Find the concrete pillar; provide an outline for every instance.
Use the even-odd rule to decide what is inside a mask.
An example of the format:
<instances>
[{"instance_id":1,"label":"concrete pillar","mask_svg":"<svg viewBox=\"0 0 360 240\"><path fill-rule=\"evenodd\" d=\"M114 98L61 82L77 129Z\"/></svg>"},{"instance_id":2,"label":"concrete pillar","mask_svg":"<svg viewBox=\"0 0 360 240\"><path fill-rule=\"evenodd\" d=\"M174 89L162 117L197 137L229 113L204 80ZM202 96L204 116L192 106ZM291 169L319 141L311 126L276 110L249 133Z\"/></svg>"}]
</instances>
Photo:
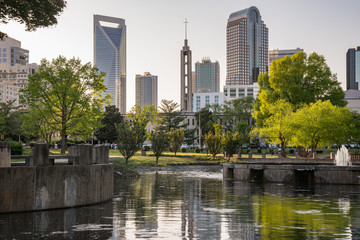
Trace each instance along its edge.
<instances>
[{"instance_id":1,"label":"concrete pillar","mask_svg":"<svg viewBox=\"0 0 360 240\"><path fill-rule=\"evenodd\" d=\"M330 155L330 159L332 159L332 161L335 157L335 153L331 152Z\"/></svg>"},{"instance_id":2,"label":"concrete pillar","mask_svg":"<svg viewBox=\"0 0 360 240\"><path fill-rule=\"evenodd\" d=\"M317 155L315 151L313 154L313 159L316 159L317 156L315 155Z\"/></svg>"},{"instance_id":3,"label":"concrete pillar","mask_svg":"<svg viewBox=\"0 0 360 240\"><path fill-rule=\"evenodd\" d=\"M69 161L68 159L69 164L74 165L79 165L79 158L78 160L79 154L79 150L78 146L72 146L68 148Z\"/></svg>"},{"instance_id":4,"label":"concrete pillar","mask_svg":"<svg viewBox=\"0 0 360 240\"><path fill-rule=\"evenodd\" d=\"M278 152L278 158L281 159L281 152Z\"/></svg>"},{"instance_id":5,"label":"concrete pillar","mask_svg":"<svg viewBox=\"0 0 360 240\"><path fill-rule=\"evenodd\" d=\"M98 145L93 147L93 163L95 164L99 164L108 163L109 161L109 147L107 146L100 146Z\"/></svg>"},{"instance_id":6,"label":"concrete pillar","mask_svg":"<svg viewBox=\"0 0 360 240\"><path fill-rule=\"evenodd\" d=\"M10 142L0 142L0 167L11 167L11 147Z\"/></svg>"},{"instance_id":7,"label":"concrete pillar","mask_svg":"<svg viewBox=\"0 0 360 240\"><path fill-rule=\"evenodd\" d=\"M298 159L299 157L299 153L297 152L295 152L295 158Z\"/></svg>"},{"instance_id":8,"label":"concrete pillar","mask_svg":"<svg viewBox=\"0 0 360 240\"><path fill-rule=\"evenodd\" d=\"M252 152L249 152L248 154L248 158L251 159L252 159Z\"/></svg>"},{"instance_id":9,"label":"concrete pillar","mask_svg":"<svg viewBox=\"0 0 360 240\"><path fill-rule=\"evenodd\" d=\"M50 165L49 158L49 144L45 143L35 143L33 148L32 151L33 162L33 166L48 166Z\"/></svg>"},{"instance_id":10,"label":"concrete pillar","mask_svg":"<svg viewBox=\"0 0 360 240\"><path fill-rule=\"evenodd\" d=\"M262 153L262 158L266 160L266 153Z\"/></svg>"},{"instance_id":11,"label":"concrete pillar","mask_svg":"<svg viewBox=\"0 0 360 240\"><path fill-rule=\"evenodd\" d=\"M79 154L79 165L92 165L93 163L93 146L90 144L82 144L78 145L79 149L78 148Z\"/></svg>"}]
</instances>

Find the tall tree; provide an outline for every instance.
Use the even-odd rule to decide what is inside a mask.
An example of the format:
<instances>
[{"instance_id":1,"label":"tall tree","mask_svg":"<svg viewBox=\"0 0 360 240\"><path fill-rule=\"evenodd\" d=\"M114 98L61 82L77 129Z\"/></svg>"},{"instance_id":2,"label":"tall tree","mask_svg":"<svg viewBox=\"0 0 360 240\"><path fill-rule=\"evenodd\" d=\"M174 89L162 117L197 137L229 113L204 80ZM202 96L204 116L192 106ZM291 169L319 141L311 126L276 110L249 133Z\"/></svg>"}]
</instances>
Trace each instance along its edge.
<instances>
[{"instance_id":1,"label":"tall tree","mask_svg":"<svg viewBox=\"0 0 360 240\"><path fill-rule=\"evenodd\" d=\"M117 131L116 129L117 136L117 140L116 140L118 147L118 149L126 161L126 164L128 164L128 159L132 157L136 152L140 150L143 144L146 139L146 131L145 127L140 123L142 122L130 120L117 125Z\"/></svg>"},{"instance_id":2,"label":"tall tree","mask_svg":"<svg viewBox=\"0 0 360 240\"><path fill-rule=\"evenodd\" d=\"M40 1L28 0L2 0L0 6L0 23L8 23L8 21L13 20L26 24L26 31L32 31L40 27L46 27L57 24L57 18L66 6L66 1L62 0L44 0ZM0 31L0 39L2 39L7 35Z\"/></svg>"},{"instance_id":3,"label":"tall tree","mask_svg":"<svg viewBox=\"0 0 360 240\"><path fill-rule=\"evenodd\" d=\"M102 142L114 143L116 141L117 137L116 126L121 123L123 122L123 117L119 111L120 110L113 105L109 105L105 107L105 111L101 120L101 125L103 126L97 129L95 134L98 140Z\"/></svg>"},{"instance_id":4,"label":"tall tree","mask_svg":"<svg viewBox=\"0 0 360 240\"><path fill-rule=\"evenodd\" d=\"M61 153L66 153L68 134L80 134L84 136L90 136L93 129L98 125L98 119L101 115L101 111L104 105L109 102L109 96L102 97L102 94L105 90L104 79L103 81L104 74L98 73L98 69L89 63L82 65L80 60L73 58L68 60L64 57L60 56L51 62L43 58L38 72L29 77L29 81L27 86L21 90L21 101L31 109L35 109L40 115L43 121L49 124L56 131L60 132L61 138Z\"/></svg>"},{"instance_id":5,"label":"tall tree","mask_svg":"<svg viewBox=\"0 0 360 240\"><path fill-rule=\"evenodd\" d=\"M268 104L272 104L280 99L283 99L293 105L295 110L305 104L315 103L318 100L330 100L333 105L340 106L345 106L344 94L335 74L332 74L323 56L313 53L308 56L304 52L300 52L290 57L286 56L278 60L274 60L271 65L270 72L270 76L266 73L259 75L258 83L260 87L258 98L254 106L254 117L257 121L257 125L261 127L267 117L269 117Z\"/></svg>"},{"instance_id":6,"label":"tall tree","mask_svg":"<svg viewBox=\"0 0 360 240\"><path fill-rule=\"evenodd\" d=\"M176 130L172 130L168 133L169 135L169 139L170 143L169 148L170 151L175 153L175 157L177 152L179 151L181 146L184 141L184 129L174 129Z\"/></svg>"},{"instance_id":7,"label":"tall tree","mask_svg":"<svg viewBox=\"0 0 360 240\"><path fill-rule=\"evenodd\" d=\"M258 136L262 137L275 144L281 144L281 156L286 158L285 147L291 138L292 134L291 128L290 130L288 123L291 117L292 111L293 106L289 103L282 99L281 99L272 104L267 104L268 107L269 117L265 119L261 127L252 130L252 136Z\"/></svg>"},{"instance_id":8,"label":"tall tree","mask_svg":"<svg viewBox=\"0 0 360 240\"><path fill-rule=\"evenodd\" d=\"M312 103L297 110L291 117L288 123L290 127L290 130L293 134L291 141L293 145L300 145L306 148L311 148L311 154L313 154L319 146L326 145L330 145L334 143L341 145L349 140L354 129L352 127L353 117L350 111L345 107L338 107L331 104L329 100L325 101L318 100L316 103Z\"/></svg>"},{"instance_id":9,"label":"tall tree","mask_svg":"<svg viewBox=\"0 0 360 240\"><path fill-rule=\"evenodd\" d=\"M24 133L28 138L33 139L39 138L43 141L49 143L51 143L52 139L52 137L55 133L53 128L51 127L51 123L46 122L41 116L39 112L38 113L36 109L29 109L29 111L23 114L21 117L23 121L21 127Z\"/></svg>"},{"instance_id":10,"label":"tall tree","mask_svg":"<svg viewBox=\"0 0 360 240\"><path fill-rule=\"evenodd\" d=\"M227 156L229 161L231 157L233 157L234 154L238 153L239 150L242 144L242 139L241 135L237 132L231 133L233 132L228 132L223 134L223 149Z\"/></svg>"},{"instance_id":11,"label":"tall tree","mask_svg":"<svg viewBox=\"0 0 360 240\"><path fill-rule=\"evenodd\" d=\"M169 132L173 129L178 129L184 125L183 122L185 118L185 117L182 113L182 112L179 108L179 104L175 102L172 100L167 100L163 99L162 101L161 99L161 104L159 107L159 126L160 130L165 130L163 131Z\"/></svg>"},{"instance_id":12,"label":"tall tree","mask_svg":"<svg viewBox=\"0 0 360 240\"><path fill-rule=\"evenodd\" d=\"M1 102L0 105L0 135L2 135L6 138L17 139L17 134L18 136L21 132L21 128L20 127L22 122L20 117L21 115L20 111L18 110L19 108L14 105L15 100L10 100L12 101Z\"/></svg>"},{"instance_id":13,"label":"tall tree","mask_svg":"<svg viewBox=\"0 0 360 240\"><path fill-rule=\"evenodd\" d=\"M159 158L165 150L167 150L169 146L169 137L167 132L156 130L152 132L151 133L150 138L152 142L152 150L156 158L156 165L158 164L158 160Z\"/></svg>"},{"instance_id":14,"label":"tall tree","mask_svg":"<svg viewBox=\"0 0 360 240\"><path fill-rule=\"evenodd\" d=\"M197 129L198 137L199 139L199 126L201 130L201 137L200 135L201 144L200 148L202 148L202 146L204 143L204 135L210 132L215 132L214 125L214 119L213 114L210 110L206 108L202 108L201 110L196 113L195 114L196 119L199 124L199 118L200 120L200 127L198 123Z\"/></svg>"},{"instance_id":15,"label":"tall tree","mask_svg":"<svg viewBox=\"0 0 360 240\"><path fill-rule=\"evenodd\" d=\"M218 124L214 124L215 133L211 132L211 131L206 134L205 135L205 141L207 145L208 149L210 153L213 157L213 159L215 159L217 154L219 154L222 150L224 145L222 133L222 126Z\"/></svg>"}]
</instances>

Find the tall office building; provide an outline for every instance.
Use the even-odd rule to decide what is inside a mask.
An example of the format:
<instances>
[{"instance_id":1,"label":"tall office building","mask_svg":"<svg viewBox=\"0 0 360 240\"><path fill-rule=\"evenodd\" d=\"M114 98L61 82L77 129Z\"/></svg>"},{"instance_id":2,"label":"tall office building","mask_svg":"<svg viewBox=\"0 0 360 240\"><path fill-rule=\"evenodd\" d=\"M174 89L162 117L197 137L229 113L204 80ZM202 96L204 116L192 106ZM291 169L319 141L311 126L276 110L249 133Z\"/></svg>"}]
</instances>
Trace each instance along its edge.
<instances>
[{"instance_id":1,"label":"tall office building","mask_svg":"<svg viewBox=\"0 0 360 240\"><path fill-rule=\"evenodd\" d=\"M136 75L136 105L141 106L150 105L154 105L156 109L158 105L158 103L157 105L158 95L158 77L150 74L149 72L145 72L144 75Z\"/></svg>"},{"instance_id":2,"label":"tall office building","mask_svg":"<svg viewBox=\"0 0 360 240\"><path fill-rule=\"evenodd\" d=\"M212 62L211 62L210 58L205 58L200 62L196 62L195 65L195 91L193 92L219 92L220 90L220 74L219 65L218 61Z\"/></svg>"},{"instance_id":3,"label":"tall office building","mask_svg":"<svg viewBox=\"0 0 360 240\"><path fill-rule=\"evenodd\" d=\"M235 12L230 15L227 26L227 72L226 85L246 85L256 83L259 73L267 72L268 66L268 29L262 20L259 10L255 7L251 7L246 9Z\"/></svg>"},{"instance_id":4,"label":"tall office building","mask_svg":"<svg viewBox=\"0 0 360 240\"><path fill-rule=\"evenodd\" d=\"M98 15L94 15L94 63L98 69L106 74L104 83L107 89L105 94L110 93L112 97L112 105L116 106L122 114L126 114L126 27L124 19Z\"/></svg>"},{"instance_id":5,"label":"tall office building","mask_svg":"<svg viewBox=\"0 0 360 240\"><path fill-rule=\"evenodd\" d=\"M38 70L38 65L34 63L30 64L28 63L29 59L29 51L25 49L21 48L21 42L12 38L8 37L0 41L0 102L14 101L14 106L24 107L19 104L19 90L27 85L28 81L28 77L33 74Z\"/></svg>"},{"instance_id":6,"label":"tall office building","mask_svg":"<svg viewBox=\"0 0 360 240\"><path fill-rule=\"evenodd\" d=\"M295 54L299 52L303 52L305 50L298 48L294 49L290 49L278 50L280 49L269 50L268 55L269 70L270 72L270 67L273 60L276 60L286 56L292 57Z\"/></svg>"},{"instance_id":7,"label":"tall office building","mask_svg":"<svg viewBox=\"0 0 360 240\"><path fill-rule=\"evenodd\" d=\"M180 89L181 87L181 93L180 108L185 112L192 112L192 58L192 53L189 46L188 45L186 24L188 23L186 19L185 20L185 37L183 49L181 51L181 84Z\"/></svg>"},{"instance_id":8,"label":"tall office building","mask_svg":"<svg viewBox=\"0 0 360 240\"><path fill-rule=\"evenodd\" d=\"M360 76L360 47L358 46L359 47L355 48L348 49L346 56L346 68L347 72L346 79L347 79L346 84L346 89L349 90L349 89L360 90L359 88Z\"/></svg>"}]
</instances>

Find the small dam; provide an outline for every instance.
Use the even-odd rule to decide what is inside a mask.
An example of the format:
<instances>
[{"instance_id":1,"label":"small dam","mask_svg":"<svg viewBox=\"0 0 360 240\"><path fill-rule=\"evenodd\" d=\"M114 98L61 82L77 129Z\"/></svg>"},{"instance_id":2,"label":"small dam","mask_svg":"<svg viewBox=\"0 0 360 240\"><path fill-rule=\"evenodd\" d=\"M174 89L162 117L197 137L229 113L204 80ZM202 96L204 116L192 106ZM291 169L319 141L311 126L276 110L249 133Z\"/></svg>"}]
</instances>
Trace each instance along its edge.
<instances>
[{"instance_id":1,"label":"small dam","mask_svg":"<svg viewBox=\"0 0 360 240\"><path fill-rule=\"evenodd\" d=\"M31 156L11 156L10 143L6 142L0 142L0 213L31 211L65 208L81 206L104 202L113 198L113 165L109 163L109 150L107 146L95 146L88 144L83 144L70 147L68 151L69 155L53 156L49 156L49 145L44 143L34 144ZM11 158L25 159L25 163L11 163Z\"/></svg>"},{"instance_id":2,"label":"small dam","mask_svg":"<svg viewBox=\"0 0 360 240\"><path fill-rule=\"evenodd\" d=\"M360 184L360 170L359 159L353 159L353 166L334 166L334 159L314 159L292 158L266 158L263 153L262 158L246 158L246 162L242 163L227 163L223 165L223 175L224 179L230 179L242 181L261 182L297 183L309 184Z\"/></svg>"}]
</instances>

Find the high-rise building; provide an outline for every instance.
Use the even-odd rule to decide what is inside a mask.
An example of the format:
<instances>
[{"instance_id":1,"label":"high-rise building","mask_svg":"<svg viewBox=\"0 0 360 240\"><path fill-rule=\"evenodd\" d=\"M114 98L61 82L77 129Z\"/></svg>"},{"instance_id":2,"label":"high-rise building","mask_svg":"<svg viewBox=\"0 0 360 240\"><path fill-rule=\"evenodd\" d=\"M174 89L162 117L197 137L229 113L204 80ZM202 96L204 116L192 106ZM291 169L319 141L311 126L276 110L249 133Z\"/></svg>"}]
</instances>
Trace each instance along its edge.
<instances>
[{"instance_id":1,"label":"high-rise building","mask_svg":"<svg viewBox=\"0 0 360 240\"><path fill-rule=\"evenodd\" d=\"M294 49L290 49L278 50L280 49L269 50L268 55L269 70L270 72L270 67L273 60L279 59L283 57L288 56L290 57L299 52L303 52L305 50L298 48Z\"/></svg>"},{"instance_id":2,"label":"high-rise building","mask_svg":"<svg viewBox=\"0 0 360 240\"><path fill-rule=\"evenodd\" d=\"M193 92L219 92L220 90L220 74L219 65L218 61L212 62L211 62L210 58L205 58L200 62L196 62L195 65L195 91Z\"/></svg>"},{"instance_id":3,"label":"high-rise building","mask_svg":"<svg viewBox=\"0 0 360 240\"><path fill-rule=\"evenodd\" d=\"M359 88L360 76L360 47L358 46L359 47L355 48L348 49L346 56L346 68L347 72L346 79L347 79L346 84L346 89L349 90L349 89L360 90Z\"/></svg>"},{"instance_id":4,"label":"high-rise building","mask_svg":"<svg viewBox=\"0 0 360 240\"><path fill-rule=\"evenodd\" d=\"M112 98L112 105L116 106L122 114L126 114L126 27L124 19L98 15L94 15L94 65L102 72L106 74L104 82L107 89L104 94L111 94Z\"/></svg>"},{"instance_id":5,"label":"high-rise building","mask_svg":"<svg viewBox=\"0 0 360 240\"><path fill-rule=\"evenodd\" d=\"M30 64L28 63L29 59L29 51L25 49L21 48L21 42L12 38L8 37L0 41L0 102L14 101L14 106L25 107L20 105L19 100L19 90L27 85L28 81L28 77L33 74L38 70L38 65L34 63Z\"/></svg>"},{"instance_id":6,"label":"high-rise building","mask_svg":"<svg viewBox=\"0 0 360 240\"><path fill-rule=\"evenodd\" d=\"M192 57L192 53L189 46L188 45L186 24L188 23L186 19L185 20L185 37L183 49L181 51L181 84L180 89L181 87L181 93L180 108L185 112L191 112L192 110Z\"/></svg>"},{"instance_id":7,"label":"high-rise building","mask_svg":"<svg viewBox=\"0 0 360 240\"><path fill-rule=\"evenodd\" d=\"M154 105L156 109L158 105L158 103L157 105L158 95L158 77L150 74L149 72L145 72L144 75L136 75L136 105L141 106L150 105Z\"/></svg>"},{"instance_id":8,"label":"high-rise building","mask_svg":"<svg viewBox=\"0 0 360 240\"><path fill-rule=\"evenodd\" d=\"M259 73L267 72L268 66L268 29L262 20L259 10L255 7L251 7L246 9L235 12L230 15L227 26L227 72L226 85L246 85L256 83Z\"/></svg>"}]
</instances>

